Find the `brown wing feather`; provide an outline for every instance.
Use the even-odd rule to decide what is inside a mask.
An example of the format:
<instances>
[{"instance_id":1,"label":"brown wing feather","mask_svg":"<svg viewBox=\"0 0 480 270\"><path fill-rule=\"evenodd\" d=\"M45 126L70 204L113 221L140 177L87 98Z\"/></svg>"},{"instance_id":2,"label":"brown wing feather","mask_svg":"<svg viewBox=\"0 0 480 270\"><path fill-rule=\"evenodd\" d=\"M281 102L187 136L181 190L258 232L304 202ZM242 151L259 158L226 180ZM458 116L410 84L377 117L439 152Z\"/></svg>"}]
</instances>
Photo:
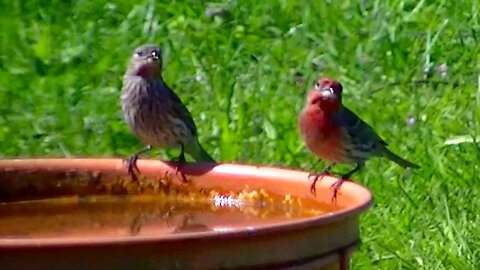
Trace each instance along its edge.
<instances>
[{"instance_id":1,"label":"brown wing feather","mask_svg":"<svg viewBox=\"0 0 480 270\"><path fill-rule=\"evenodd\" d=\"M172 108L175 114L179 116L185 123L187 127L192 133L193 135L197 135L197 131L196 126L190 113L186 107L181 101L174 91L169 88L169 87L165 85L168 95L172 102Z\"/></svg>"}]
</instances>

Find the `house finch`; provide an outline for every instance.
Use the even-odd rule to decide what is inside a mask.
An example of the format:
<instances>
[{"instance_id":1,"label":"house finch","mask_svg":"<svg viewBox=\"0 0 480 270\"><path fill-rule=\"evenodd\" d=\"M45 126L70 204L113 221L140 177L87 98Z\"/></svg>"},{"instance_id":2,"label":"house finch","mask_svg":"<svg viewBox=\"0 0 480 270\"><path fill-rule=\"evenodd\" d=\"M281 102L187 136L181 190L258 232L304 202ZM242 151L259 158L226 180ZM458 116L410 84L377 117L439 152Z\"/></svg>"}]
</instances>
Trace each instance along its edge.
<instances>
[{"instance_id":1,"label":"house finch","mask_svg":"<svg viewBox=\"0 0 480 270\"><path fill-rule=\"evenodd\" d=\"M350 164L357 164L354 169L343 175L341 175L338 181L332 185L334 194L332 198L336 198L337 191L343 182L356 172L362 169L366 160L373 156L380 156L388 158L403 167L419 168L419 166L404 159L391 152L387 147L387 143L380 138L372 128L342 104L342 86L339 82L332 79L322 78L317 81L308 96L306 104L299 116L298 123L300 133L303 140L310 151L320 158L330 162L328 166L315 176L314 180L311 186L311 192L315 195L315 185L320 176L327 174L337 163Z\"/></svg>"},{"instance_id":2,"label":"house finch","mask_svg":"<svg viewBox=\"0 0 480 270\"><path fill-rule=\"evenodd\" d=\"M202 148L198 141L196 127L190 114L179 98L165 83L162 78L162 64L161 51L156 45L144 45L135 49L124 76L121 98L121 104L125 120L131 131L142 142L148 147L132 155L127 161L127 172L133 175L133 169L137 169L135 164L139 155L149 151L152 147L173 148L182 148L178 161L185 162L184 152L188 153L197 161L214 162L213 158Z\"/></svg>"}]
</instances>

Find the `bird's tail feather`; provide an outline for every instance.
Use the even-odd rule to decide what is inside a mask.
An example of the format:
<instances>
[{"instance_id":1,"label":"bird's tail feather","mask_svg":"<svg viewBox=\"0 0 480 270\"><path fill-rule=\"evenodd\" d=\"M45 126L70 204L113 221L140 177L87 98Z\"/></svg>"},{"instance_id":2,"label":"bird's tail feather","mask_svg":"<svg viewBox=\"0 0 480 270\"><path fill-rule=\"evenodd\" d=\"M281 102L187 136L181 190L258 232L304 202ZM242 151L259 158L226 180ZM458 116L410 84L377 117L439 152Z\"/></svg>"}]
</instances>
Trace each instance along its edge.
<instances>
[{"instance_id":1,"label":"bird's tail feather","mask_svg":"<svg viewBox=\"0 0 480 270\"><path fill-rule=\"evenodd\" d=\"M200 162L209 162L216 163L216 162L203 148L198 141L199 140L195 140L195 143L191 144L190 147L186 147L186 151L195 161Z\"/></svg>"},{"instance_id":2,"label":"bird's tail feather","mask_svg":"<svg viewBox=\"0 0 480 270\"><path fill-rule=\"evenodd\" d=\"M404 159L395 154L386 148L385 147L383 152L384 156L393 161L399 165L405 168L409 167L414 168L420 168L420 166Z\"/></svg>"}]
</instances>

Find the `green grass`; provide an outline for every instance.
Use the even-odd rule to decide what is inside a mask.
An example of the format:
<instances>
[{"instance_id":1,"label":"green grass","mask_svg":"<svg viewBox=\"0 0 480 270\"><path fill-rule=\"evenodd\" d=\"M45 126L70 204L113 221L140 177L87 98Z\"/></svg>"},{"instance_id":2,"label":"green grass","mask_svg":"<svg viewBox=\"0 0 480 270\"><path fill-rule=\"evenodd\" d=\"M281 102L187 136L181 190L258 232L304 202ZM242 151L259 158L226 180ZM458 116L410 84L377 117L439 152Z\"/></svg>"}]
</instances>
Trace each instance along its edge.
<instances>
[{"instance_id":1,"label":"green grass","mask_svg":"<svg viewBox=\"0 0 480 270\"><path fill-rule=\"evenodd\" d=\"M344 103L377 130L395 152L423 166L404 177L402 168L384 159L372 159L354 179L370 188L375 196L374 206L361 217L361 236L363 244L353 258L353 269L480 269L480 166L479 132L480 106L480 47L479 2L475 0L451 1L437 0L307 1L275 1L271 3L249 0L234 2L228 13L210 18L205 15L207 4L200 1L123 1L117 4L98 1L43 1L0 1L0 9L5 11L0 19L0 155L4 157L75 156L125 156L142 147L123 123L119 106L121 79L128 59L134 46L147 42L159 43L164 51L165 79L176 91L190 110L197 124L202 144L218 161L273 165L316 171L324 166L302 146L296 127L296 116L303 106L305 95L316 77L327 75L339 79L344 85ZM445 141L456 136L466 136L474 139L464 143L445 145ZM443 62L449 67L445 78L436 70ZM428 78L427 83L413 84L408 82ZM405 123L410 116L416 119L414 126ZM375 91L395 81L401 84Z\"/></svg>"}]
</instances>

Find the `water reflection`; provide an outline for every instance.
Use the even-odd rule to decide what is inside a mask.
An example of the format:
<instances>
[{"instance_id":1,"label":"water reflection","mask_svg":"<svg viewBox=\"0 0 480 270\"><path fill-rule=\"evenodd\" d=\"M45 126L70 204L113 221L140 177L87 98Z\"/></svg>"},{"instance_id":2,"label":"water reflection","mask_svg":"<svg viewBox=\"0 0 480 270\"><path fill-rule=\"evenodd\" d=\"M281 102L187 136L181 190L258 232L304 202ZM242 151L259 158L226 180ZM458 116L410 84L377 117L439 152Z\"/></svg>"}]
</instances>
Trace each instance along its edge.
<instances>
[{"instance_id":1,"label":"water reflection","mask_svg":"<svg viewBox=\"0 0 480 270\"><path fill-rule=\"evenodd\" d=\"M161 235L194 233L212 231L224 232L236 229L246 229L278 222L289 221L324 214L326 209L322 209L318 204L306 201L284 202L287 200L261 200L257 202L245 199L240 196L234 198L229 195L217 195L207 198L196 198L185 196L170 197L151 195L134 195L130 196L103 196L71 197L14 203L8 203L0 204L0 238L73 237L83 237L88 236L133 237L141 235Z\"/></svg>"}]
</instances>

